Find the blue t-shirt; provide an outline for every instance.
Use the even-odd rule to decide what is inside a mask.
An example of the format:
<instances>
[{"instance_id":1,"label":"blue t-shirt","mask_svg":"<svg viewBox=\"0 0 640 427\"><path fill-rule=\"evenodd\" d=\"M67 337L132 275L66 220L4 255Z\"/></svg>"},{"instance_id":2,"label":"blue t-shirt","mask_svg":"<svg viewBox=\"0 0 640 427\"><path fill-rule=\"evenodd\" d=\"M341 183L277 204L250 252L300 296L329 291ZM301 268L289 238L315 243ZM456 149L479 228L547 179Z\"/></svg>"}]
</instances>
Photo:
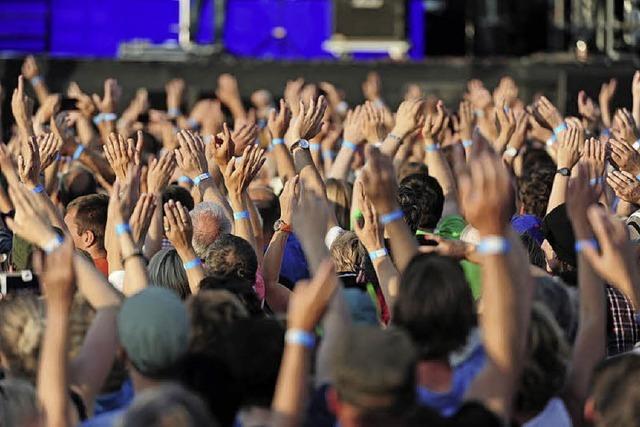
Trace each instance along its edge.
<instances>
[{"instance_id":1,"label":"blue t-shirt","mask_svg":"<svg viewBox=\"0 0 640 427\"><path fill-rule=\"evenodd\" d=\"M417 391L417 398L419 404L433 409L437 411L443 416L449 417L455 414L463 403L463 398L466 391L472 382L485 365L486 359L486 354L482 345L478 344L467 357L460 363L454 367L453 372L452 387L448 392L440 393L432 391L424 387L418 386Z\"/></svg>"},{"instance_id":2,"label":"blue t-shirt","mask_svg":"<svg viewBox=\"0 0 640 427\"><path fill-rule=\"evenodd\" d=\"M119 409L107 412L105 412L86 421L81 424L81 427L111 427L115 426L119 419L123 416L127 409L128 408L124 407Z\"/></svg>"},{"instance_id":3,"label":"blue t-shirt","mask_svg":"<svg viewBox=\"0 0 640 427\"><path fill-rule=\"evenodd\" d=\"M119 390L115 392L102 394L97 397L94 406L94 417L103 413L108 412L128 406L134 398L134 393L133 386L130 379L126 379Z\"/></svg>"}]
</instances>

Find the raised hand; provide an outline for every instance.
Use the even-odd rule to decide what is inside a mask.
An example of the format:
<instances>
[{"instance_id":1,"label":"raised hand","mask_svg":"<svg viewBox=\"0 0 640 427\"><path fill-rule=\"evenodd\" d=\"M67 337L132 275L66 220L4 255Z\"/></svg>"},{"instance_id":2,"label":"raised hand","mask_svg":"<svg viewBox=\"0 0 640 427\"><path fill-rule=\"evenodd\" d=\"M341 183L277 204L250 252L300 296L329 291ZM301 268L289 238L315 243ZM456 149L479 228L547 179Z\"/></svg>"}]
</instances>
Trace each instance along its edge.
<instances>
[{"instance_id":1,"label":"raised hand","mask_svg":"<svg viewBox=\"0 0 640 427\"><path fill-rule=\"evenodd\" d=\"M343 123L344 129L344 140L357 145L366 141L364 131L364 117L365 113L362 106L356 106L355 109L348 111Z\"/></svg>"},{"instance_id":2,"label":"raised hand","mask_svg":"<svg viewBox=\"0 0 640 427\"><path fill-rule=\"evenodd\" d=\"M293 115L298 115L299 101L300 103L302 89L304 85L304 80L301 78L294 80L290 80L286 83L284 91L284 99L291 110Z\"/></svg>"},{"instance_id":3,"label":"raised hand","mask_svg":"<svg viewBox=\"0 0 640 427\"><path fill-rule=\"evenodd\" d=\"M238 156L242 154L246 147L253 145L258 135L258 128L253 121L250 123L244 123L240 124L236 123L236 127L231 134L231 138L233 142L234 150L234 154Z\"/></svg>"},{"instance_id":4,"label":"raised hand","mask_svg":"<svg viewBox=\"0 0 640 427\"><path fill-rule=\"evenodd\" d=\"M614 122L619 126L614 126L612 130L613 135L618 139L621 139L625 141L629 144L634 144L640 137L640 133L638 130L634 119L630 112L625 108L624 108L617 111L614 117Z\"/></svg>"},{"instance_id":5,"label":"raised hand","mask_svg":"<svg viewBox=\"0 0 640 427\"><path fill-rule=\"evenodd\" d=\"M401 138L417 130L422 126L424 118L423 112L424 100L422 99L403 101L398 108L396 115L395 124L391 133Z\"/></svg>"},{"instance_id":6,"label":"raised hand","mask_svg":"<svg viewBox=\"0 0 640 427\"><path fill-rule=\"evenodd\" d=\"M285 183L283 190L279 197L280 209L280 218L287 224L291 225L293 220L293 213L298 205L300 196L301 187L299 183L299 176L297 175Z\"/></svg>"},{"instance_id":7,"label":"raised hand","mask_svg":"<svg viewBox=\"0 0 640 427\"><path fill-rule=\"evenodd\" d=\"M467 221L480 232L480 236L496 235L503 236L508 225L513 203L513 191L508 172L499 160L485 151L469 163L469 172L459 174L458 179L458 185L462 210Z\"/></svg>"},{"instance_id":8,"label":"raised hand","mask_svg":"<svg viewBox=\"0 0 640 427\"><path fill-rule=\"evenodd\" d=\"M377 143L382 142L386 136L386 133L384 125L384 118L382 110L376 108L371 101L367 101L364 106L363 111L363 132L367 141L374 144Z\"/></svg>"},{"instance_id":9,"label":"raised hand","mask_svg":"<svg viewBox=\"0 0 640 427\"><path fill-rule=\"evenodd\" d=\"M601 187L598 185L591 185L591 180L596 178L587 161L581 160L576 167L575 177L571 178L568 185L568 189L566 193L566 206L567 212L572 224L573 229L577 239L591 238L591 227L587 218L587 211L590 205L597 203Z\"/></svg>"},{"instance_id":10,"label":"raised hand","mask_svg":"<svg viewBox=\"0 0 640 427\"><path fill-rule=\"evenodd\" d=\"M501 152L508 143L516 128L516 122L515 113L513 109L508 108L506 101L502 100L497 106L495 110L496 118L499 125L499 132L498 137L495 142L495 150Z\"/></svg>"},{"instance_id":11,"label":"raised hand","mask_svg":"<svg viewBox=\"0 0 640 427\"><path fill-rule=\"evenodd\" d=\"M36 123L48 123L51 118L55 114L59 111L60 105L60 94L52 94L47 97L40 107L36 113L35 117Z\"/></svg>"},{"instance_id":12,"label":"raised hand","mask_svg":"<svg viewBox=\"0 0 640 427\"><path fill-rule=\"evenodd\" d=\"M566 168L571 170L579 160L580 156L581 133L576 127L571 127L561 135L557 144L556 153L556 160L558 168Z\"/></svg>"},{"instance_id":13,"label":"raised hand","mask_svg":"<svg viewBox=\"0 0 640 427\"><path fill-rule=\"evenodd\" d=\"M176 202L169 200L164 206L164 228L165 234L178 252L182 253L191 247L193 232L192 222L187 208L182 205L180 201Z\"/></svg>"},{"instance_id":14,"label":"raised hand","mask_svg":"<svg viewBox=\"0 0 640 427\"><path fill-rule=\"evenodd\" d=\"M361 172L361 179L365 194L372 203L376 211L380 214L387 214L394 210L397 206L397 187L396 176L392 161L388 156L384 155L375 147L368 145L366 153L367 161Z\"/></svg>"},{"instance_id":15,"label":"raised hand","mask_svg":"<svg viewBox=\"0 0 640 427\"><path fill-rule=\"evenodd\" d=\"M41 276L44 293L46 301L49 306L55 305L59 307L71 308L76 289L75 272L73 264L74 248L72 239L66 237L60 247L48 254L44 258L43 270Z\"/></svg>"},{"instance_id":16,"label":"raised hand","mask_svg":"<svg viewBox=\"0 0 640 427\"><path fill-rule=\"evenodd\" d=\"M22 182L30 186L34 187L38 184L40 171L41 169L40 158L37 140L35 136L28 137L27 143L22 145L21 153L18 157L18 171Z\"/></svg>"},{"instance_id":17,"label":"raised hand","mask_svg":"<svg viewBox=\"0 0 640 427\"><path fill-rule=\"evenodd\" d=\"M31 130L32 124L33 100L24 93L24 78L21 74L18 79L18 83L17 87L13 92L11 102L12 113L16 122L16 123L21 130Z\"/></svg>"},{"instance_id":18,"label":"raised hand","mask_svg":"<svg viewBox=\"0 0 640 427\"><path fill-rule=\"evenodd\" d=\"M443 129L448 125L448 117L445 112L443 104L441 100L439 100L436 105L436 113L427 115L424 120L424 125L422 128L421 132L426 144L430 144L439 143L438 138Z\"/></svg>"},{"instance_id":19,"label":"raised hand","mask_svg":"<svg viewBox=\"0 0 640 427\"><path fill-rule=\"evenodd\" d=\"M269 113L267 125L269 131L272 139L277 138L284 138L290 122L291 118L291 111L288 107L286 102L281 98L279 105L279 109L277 113L273 108Z\"/></svg>"},{"instance_id":20,"label":"raised hand","mask_svg":"<svg viewBox=\"0 0 640 427\"><path fill-rule=\"evenodd\" d=\"M130 164L127 171L125 181L121 183L118 179L114 182L110 196L108 210L114 214L115 224L119 224L128 223L136 204L138 198L140 193L141 165Z\"/></svg>"},{"instance_id":21,"label":"raised hand","mask_svg":"<svg viewBox=\"0 0 640 427\"><path fill-rule=\"evenodd\" d=\"M607 182L619 198L627 202L634 204L640 204L640 183L631 173L624 171L620 171L612 170L607 177Z\"/></svg>"},{"instance_id":22,"label":"raised hand","mask_svg":"<svg viewBox=\"0 0 640 427\"><path fill-rule=\"evenodd\" d=\"M21 69L21 72L24 77L30 80L41 75L36 61L34 55L30 55L26 57Z\"/></svg>"},{"instance_id":23,"label":"raised hand","mask_svg":"<svg viewBox=\"0 0 640 427\"><path fill-rule=\"evenodd\" d=\"M45 134L42 134L37 137L40 162L40 169L44 170L56 160L62 146L62 139L57 136L53 132Z\"/></svg>"},{"instance_id":24,"label":"raised hand","mask_svg":"<svg viewBox=\"0 0 640 427\"><path fill-rule=\"evenodd\" d=\"M95 105L101 113L113 113L116 111L117 105L122 93L122 90L116 79L110 78L104 81L104 94L102 98L97 94L92 94L92 99Z\"/></svg>"},{"instance_id":25,"label":"raised hand","mask_svg":"<svg viewBox=\"0 0 640 427\"><path fill-rule=\"evenodd\" d=\"M176 117L180 114L180 108L182 100L186 85L184 80L179 78L175 78L170 80L165 86L166 98L167 110L170 116Z\"/></svg>"},{"instance_id":26,"label":"raised hand","mask_svg":"<svg viewBox=\"0 0 640 427\"><path fill-rule=\"evenodd\" d=\"M42 248L56 238L56 233L52 226L49 218L47 214L47 209L41 197L37 194L28 189L22 184L12 185L9 189L9 194L16 212L13 219L9 218L6 219L8 227L16 234L25 240L41 248Z\"/></svg>"},{"instance_id":27,"label":"raised hand","mask_svg":"<svg viewBox=\"0 0 640 427\"><path fill-rule=\"evenodd\" d=\"M143 140L142 131L137 131L137 139L135 143L132 138L125 139L123 135L112 132L109 136L103 147L105 157L113 170L117 178L122 182L126 180L128 168L131 164L140 165L140 157L143 144Z\"/></svg>"},{"instance_id":28,"label":"raised hand","mask_svg":"<svg viewBox=\"0 0 640 427\"><path fill-rule=\"evenodd\" d=\"M359 199L358 204L362 212L362 218L356 221L354 225L354 230L358 238L368 252L374 251L384 247L384 227L379 222L378 215L370 200L366 197L363 184L357 180L355 192Z\"/></svg>"},{"instance_id":29,"label":"raised hand","mask_svg":"<svg viewBox=\"0 0 640 427\"><path fill-rule=\"evenodd\" d=\"M640 154L630 144L623 140L619 140L612 137L609 141L611 152L611 158L619 168L636 176L640 173Z\"/></svg>"},{"instance_id":30,"label":"raised hand","mask_svg":"<svg viewBox=\"0 0 640 427\"><path fill-rule=\"evenodd\" d=\"M211 143L207 145L206 150L207 157L210 159L212 158L221 169L224 169L233 157L235 152L235 145L230 131L226 123L223 123L223 127L222 132L217 135Z\"/></svg>"},{"instance_id":31,"label":"raised hand","mask_svg":"<svg viewBox=\"0 0 640 427\"><path fill-rule=\"evenodd\" d=\"M338 285L338 282L333 263L329 260L325 260L320 266L311 280L298 282L289 297L289 303L287 313L287 328L294 329L312 332L320 321Z\"/></svg>"},{"instance_id":32,"label":"raised hand","mask_svg":"<svg viewBox=\"0 0 640 427\"><path fill-rule=\"evenodd\" d=\"M142 193L137 201L129 219L129 224L131 228L131 233L134 244L138 247L142 247L155 211L157 201L155 195L150 193Z\"/></svg>"},{"instance_id":33,"label":"raised hand","mask_svg":"<svg viewBox=\"0 0 640 427\"><path fill-rule=\"evenodd\" d=\"M581 90L578 95L578 111L584 122L587 127L593 130L599 122L601 114L598 107L591 98L586 95L585 91Z\"/></svg>"},{"instance_id":34,"label":"raised hand","mask_svg":"<svg viewBox=\"0 0 640 427\"><path fill-rule=\"evenodd\" d=\"M523 110L515 114L515 129L512 134L508 142L507 146L516 150L519 151L524 144L526 139L526 135L529 128L529 114L524 110Z\"/></svg>"},{"instance_id":35,"label":"raised hand","mask_svg":"<svg viewBox=\"0 0 640 427\"><path fill-rule=\"evenodd\" d=\"M231 198L239 199L257 174L264 163L265 159L263 150L257 146L245 147L242 158L233 158L222 171L225 184Z\"/></svg>"},{"instance_id":36,"label":"raised hand","mask_svg":"<svg viewBox=\"0 0 640 427\"><path fill-rule=\"evenodd\" d=\"M599 101L603 124L607 128L611 128L611 119L610 108L611 102L615 93L617 85L617 79L610 79L609 82L602 83L601 89L599 93Z\"/></svg>"},{"instance_id":37,"label":"raised hand","mask_svg":"<svg viewBox=\"0 0 640 427\"><path fill-rule=\"evenodd\" d=\"M149 193L158 195L165 189L172 177L176 167L175 153L172 151L167 151L158 159L153 159L149 164L147 175L147 190Z\"/></svg>"},{"instance_id":38,"label":"raised hand","mask_svg":"<svg viewBox=\"0 0 640 427\"><path fill-rule=\"evenodd\" d=\"M467 141L471 140L474 128L475 128L475 117L473 113L472 107L470 102L465 100L460 102L459 107L458 116L459 114L459 125L460 137L462 141Z\"/></svg>"},{"instance_id":39,"label":"raised hand","mask_svg":"<svg viewBox=\"0 0 640 427\"><path fill-rule=\"evenodd\" d=\"M180 148L174 150L178 167L184 174L193 180L198 176L208 172L208 166L205 151L205 145L201 138L188 130L181 130L177 135Z\"/></svg>"},{"instance_id":40,"label":"raised hand","mask_svg":"<svg viewBox=\"0 0 640 427\"><path fill-rule=\"evenodd\" d=\"M591 173L597 178L600 179L604 174L606 163L606 145L596 138L589 138L585 143L583 150L583 157L589 165Z\"/></svg>"},{"instance_id":41,"label":"raised hand","mask_svg":"<svg viewBox=\"0 0 640 427\"><path fill-rule=\"evenodd\" d=\"M324 115L327 105L324 96L321 96L316 100L311 99L307 106L300 100L298 107L298 112L292 118L287 132L286 143L289 149L296 142L301 139L310 140L320 132Z\"/></svg>"},{"instance_id":42,"label":"raised hand","mask_svg":"<svg viewBox=\"0 0 640 427\"><path fill-rule=\"evenodd\" d=\"M551 129L555 128L563 123L563 119L560 113L556 107L545 97L542 95L535 105L535 110L544 121L548 124Z\"/></svg>"},{"instance_id":43,"label":"raised hand","mask_svg":"<svg viewBox=\"0 0 640 427\"><path fill-rule=\"evenodd\" d=\"M292 219L293 227L303 246L313 246L320 242L323 242L326 234L329 215L329 207L325 198L318 197L314 192L304 187L302 180L297 184L300 188L299 201L297 207L293 210Z\"/></svg>"},{"instance_id":44,"label":"raised hand","mask_svg":"<svg viewBox=\"0 0 640 427\"><path fill-rule=\"evenodd\" d=\"M224 73L220 75L218 79L218 87L216 91L216 95L221 102L226 105L231 104L240 100L240 96L238 84L237 79L233 75Z\"/></svg>"}]
</instances>

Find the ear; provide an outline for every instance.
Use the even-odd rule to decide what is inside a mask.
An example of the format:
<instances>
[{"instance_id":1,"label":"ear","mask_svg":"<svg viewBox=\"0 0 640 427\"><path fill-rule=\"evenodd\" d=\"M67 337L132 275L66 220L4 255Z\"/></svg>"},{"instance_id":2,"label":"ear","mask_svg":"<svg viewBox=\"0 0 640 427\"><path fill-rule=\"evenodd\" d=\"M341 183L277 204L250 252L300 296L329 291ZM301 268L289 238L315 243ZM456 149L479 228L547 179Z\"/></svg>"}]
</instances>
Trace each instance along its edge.
<instances>
[{"instance_id":1,"label":"ear","mask_svg":"<svg viewBox=\"0 0 640 427\"><path fill-rule=\"evenodd\" d=\"M584 419L589 423L591 424L595 424L596 416L595 401L593 397L589 396L585 402L583 412Z\"/></svg>"},{"instance_id":2,"label":"ear","mask_svg":"<svg viewBox=\"0 0 640 427\"><path fill-rule=\"evenodd\" d=\"M334 387L329 386L325 394L325 397L329 411L336 417L339 412L341 405L336 391Z\"/></svg>"},{"instance_id":3,"label":"ear","mask_svg":"<svg viewBox=\"0 0 640 427\"><path fill-rule=\"evenodd\" d=\"M96 243L96 239L95 235L92 231L88 230L86 230L82 235L83 242L86 248L90 247Z\"/></svg>"}]
</instances>

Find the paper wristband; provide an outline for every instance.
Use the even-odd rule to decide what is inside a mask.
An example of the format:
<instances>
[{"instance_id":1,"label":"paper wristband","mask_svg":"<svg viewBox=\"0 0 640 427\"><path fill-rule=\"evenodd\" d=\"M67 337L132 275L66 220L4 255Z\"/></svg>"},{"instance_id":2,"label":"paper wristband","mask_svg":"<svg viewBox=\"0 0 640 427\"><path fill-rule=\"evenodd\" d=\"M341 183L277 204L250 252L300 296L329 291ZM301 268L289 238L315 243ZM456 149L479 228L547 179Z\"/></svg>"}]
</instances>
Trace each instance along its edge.
<instances>
[{"instance_id":1,"label":"paper wristband","mask_svg":"<svg viewBox=\"0 0 640 427\"><path fill-rule=\"evenodd\" d=\"M180 109L178 108L169 108L168 111L169 116L174 117L176 117L180 115Z\"/></svg>"},{"instance_id":2,"label":"paper wristband","mask_svg":"<svg viewBox=\"0 0 640 427\"><path fill-rule=\"evenodd\" d=\"M183 175L179 177L177 181L180 183L184 183L191 184L193 183L192 179L187 176Z\"/></svg>"},{"instance_id":3,"label":"paper wristband","mask_svg":"<svg viewBox=\"0 0 640 427\"><path fill-rule=\"evenodd\" d=\"M43 80L41 76L37 75L30 79L30 84L31 82L32 86L36 86L40 84Z\"/></svg>"},{"instance_id":4,"label":"paper wristband","mask_svg":"<svg viewBox=\"0 0 640 427\"><path fill-rule=\"evenodd\" d=\"M596 240L597 239L591 238L593 239L587 239L577 240L575 243L574 248L576 253L580 253L581 252L587 247L591 247L595 249L599 248L598 247L598 244Z\"/></svg>"},{"instance_id":5,"label":"paper wristband","mask_svg":"<svg viewBox=\"0 0 640 427\"><path fill-rule=\"evenodd\" d=\"M435 152L439 151L439 146L436 144L432 144L434 145L426 145L425 147L425 151L428 152Z\"/></svg>"},{"instance_id":6,"label":"paper wristband","mask_svg":"<svg viewBox=\"0 0 640 427\"><path fill-rule=\"evenodd\" d=\"M608 128L606 128L602 130L601 135L606 137L610 137L611 133L610 129Z\"/></svg>"},{"instance_id":7,"label":"paper wristband","mask_svg":"<svg viewBox=\"0 0 640 427\"><path fill-rule=\"evenodd\" d=\"M243 210L245 211L234 212L233 215L234 220L236 220L249 219L250 215L248 210Z\"/></svg>"},{"instance_id":8,"label":"paper wristband","mask_svg":"<svg viewBox=\"0 0 640 427\"><path fill-rule=\"evenodd\" d=\"M273 146L280 145L284 144L284 139L282 138L273 138L271 141L271 143Z\"/></svg>"},{"instance_id":9,"label":"paper wristband","mask_svg":"<svg viewBox=\"0 0 640 427\"><path fill-rule=\"evenodd\" d=\"M382 248L377 250L369 252L369 256L371 261L387 256L388 256L388 252L386 248Z\"/></svg>"},{"instance_id":10,"label":"paper wristband","mask_svg":"<svg viewBox=\"0 0 640 427\"><path fill-rule=\"evenodd\" d=\"M550 138L546 140L546 146L549 147L550 147L556 143L557 139L556 135L555 134L550 137Z\"/></svg>"},{"instance_id":11,"label":"paper wristband","mask_svg":"<svg viewBox=\"0 0 640 427\"><path fill-rule=\"evenodd\" d=\"M327 160L330 159L334 159L335 157L335 153L331 150L323 150L322 153L322 157Z\"/></svg>"},{"instance_id":12,"label":"paper wristband","mask_svg":"<svg viewBox=\"0 0 640 427\"><path fill-rule=\"evenodd\" d=\"M349 141L344 140L342 143L342 147L347 148L353 151L355 151L357 147L355 146L357 145Z\"/></svg>"},{"instance_id":13,"label":"paper wristband","mask_svg":"<svg viewBox=\"0 0 640 427\"><path fill-rule=\"evenodd\" d=\"M42 248L47 254L53 252L53 251L61 246L64 240L61 236L56 233L56 237L51 240L45 244Z\"/></svg>"},{"instance_id":14,"label":"paper wristband","mask_svg":"<svg viewBox=\"0 0 640 427\"><path fill-rule=\"evenodd\" d=\"M193 183L197 186L203 181L210 178L210 174L208 173L204 173L200 175L199 175L193 179Z\"/></svg>"},{"instance_id":15,"label":"paper wristband","mask_svg":"<svg viewBox=\"0 0 640 427\"><path fill-rule=\"evenodd\" d=\"M187 120L187 124L189 128L195 129L199 127L199 125L198 121L192 118L190 118Z\"/></svg>"},{"instance_id":16,"label":"paper wristband","mask_svg":"<svg viewBox=\"0 0 640 427\"><path fill-rule=\"evenodd\" d=\"M116 224L115 231L117 236L120 236L126 233L130 233L131 231L130 225L127 223Z\"/></svg>"},{"instance_id":17,"label":"paper wristband","mask_svg":"<svg viewBox=\"0 0 640 427\"><path fill-rule=\"evenodd\" d=\"M300 345L308 349L314 348L315 344L315 336L311 333L298 329L288 329L285 335L285 343L295 345Z\"/></svg>"},{"instance_id":18,"label":"paper wristband","mask_svg":"<svg viewBox=\"0 0 640 427\"><path fill-rule=\"evenodd\" d=\"M595 177L590 179L589 183L592 187L603 183L604 181L603 177L599 176L601 177Z\"/></svg>"},{"instance_id":19,"label":"paper wristband","mask_svg":"<svg viewBox=\"0 0 640 427\"><path fill-rule=\"evenodd\" d=\"M309 149L314 152L319 152L321 147L319 143L312 143L309 145Z\"/></svg>"},{"instance_id":20,"label":"paper wristband","mask_svg":"<svg viewBox=\"0 0 640 427\"><path fill-rule=\"evenodd\" d=\"M85 147L83 145L79 145L75 150L72 156L73 161L74 160L78 160L83 152L85 151Z\"/></svg>"},{"instance_id":21,"label":"paper wristband","mask_svg":"<svg viewBox=\"0 0 640 427\"><path fill-rule=\"evenodd\" d=\"M33 193L39 194L45 191L45 189L43 185L41 184L37 184L32 190Z\"/></svg>"},{"instance_id":22,"label":"paper wristband","mask_svg":"<svg viewBox=\"0 0 640 427\"><path fill-rule=\"evenodd\" d=\"M489 236L482 239L476 248L476 252L482 255L494 255L507 253L509 251L510 247L509 243L507 239L501 236Z\"/></svg>"},{"instance_id":23,"label":"paper wristband","mask_svg":"<svg viewBox=\"0 0 640 427\"><path fill-rule=\"evenodd\" d=\"M185 270L189 270L197 267L202 265L203 264L201 259L200 258L196 258L184 263L183 266Z\"/></svg>"},{"instance_id":24,"label":"paper wristband","mask_svg":"<svg viewBox=\"0 0 640 427\"><path fill-rule=\"evenodd\" d=\"M553 133L554 131L554 135L558 136L561 133L567 130L568 128L566 124L564 122L554 128Z\"/></svg>"},{"instance_id":25,"label":"paper wristband","mask_svg":"<svg viewBox=\"0 0 640 427\"><path fill-rule=\"evenodd\" d=\"M462 144L464 148L468 148L472 146L473 145L473 141L471 140L464 140L463 139Z\"/></svg>"},{"instance_id":26,"label":"paper wristband","mask_svg":"<svg viewBox=\"0 0 640 427\"><path fill-rule=\"evenodd\" d=\"M398 220L403 218L404 217L404 213L401 209L397 209L397 210L391 212L380 216L380 222L382 225L386 225L390 223Z\"/></svg>"}]
</instances>

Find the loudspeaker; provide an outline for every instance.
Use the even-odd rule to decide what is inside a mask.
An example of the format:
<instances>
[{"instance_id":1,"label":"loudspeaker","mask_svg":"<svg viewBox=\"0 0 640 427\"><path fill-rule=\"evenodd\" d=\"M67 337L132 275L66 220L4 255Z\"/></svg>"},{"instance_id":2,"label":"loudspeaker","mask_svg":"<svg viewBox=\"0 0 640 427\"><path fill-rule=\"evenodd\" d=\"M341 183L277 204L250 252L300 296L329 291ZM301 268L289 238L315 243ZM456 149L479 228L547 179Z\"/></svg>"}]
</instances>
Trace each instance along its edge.
<instances>
[{"instance_id":1,"label":"loudspeaker","mask_svg":"<svg viewBox=\"0 0 640 427\"><path fill-rule=\"evenodd\" d=\"M336 0L334 20L335 24L334 34L349 39L368 39L375 38L389 40L405 40L405 2L400 0Z\"/></svg>"}]
</instances>

